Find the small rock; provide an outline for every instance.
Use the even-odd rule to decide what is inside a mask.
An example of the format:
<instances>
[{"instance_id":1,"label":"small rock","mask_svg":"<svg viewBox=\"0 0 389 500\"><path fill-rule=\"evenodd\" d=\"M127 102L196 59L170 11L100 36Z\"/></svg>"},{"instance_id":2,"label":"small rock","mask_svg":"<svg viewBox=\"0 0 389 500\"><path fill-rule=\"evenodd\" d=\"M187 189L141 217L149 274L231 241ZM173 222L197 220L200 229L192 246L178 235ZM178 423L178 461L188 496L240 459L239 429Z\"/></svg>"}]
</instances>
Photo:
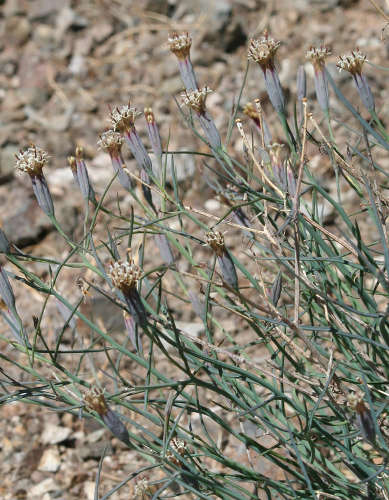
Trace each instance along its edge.
<instances>
[{"instance_id":1,"label":"small rock","mask_svg":"<svg viewBox=\"0 0 389 500\"><path fill-rule=\"evenodd\" d=\"M215 212L219 210L220 208L220 203L218 200L214 199L209 199L205 201L204 206L205 209L210 212Z\"/></svg>"},{"instance_id":2,"label":"small rock","mask_svg":"<svg viewBox=\"0 0 389 500\"><path fill-rule=\"evenodd\" d=\"M1 150L0 155L0 183L6 182L12 178L15 170L14 166L15 160L15 154L18 153L18 147L15 145L8 145Z\"/></svg>"},{"instance_id":3,"label":"small rock","mask_svg":"<svg viewBox=\"0 0 389 500\"><path fill-rule=\"evenodd\" d=\"M204 325L203 323L191 322L187 322L177 321L176 324L177 328L190 335L193 337L197 337L197 339L200 335L200 334L204 332Z\"/></svg>"},{"instance_id":4,"label":"small rock","mask_svg":"<svg viewBox=\"0 0 389 500\"><path fill-rule=\"evenodd\" d=\"M57 426L52 424L48 424L44 428L41 439L43 444L56 444L61 442L65 440L69 437L71 433L71 429L65 427Z\"/></svg>"},{"instance_id":5,"label":"small rock","mask_svg":"<svg viewBox=\"0 0 389 500\"><path fill-rule=\"evenodd\" d=\"M38 20L46 20L52 15L56 13L67 4L69 3L69 0L36 0L33 2L31 2L28 12L30 19L35 21Z\"/></svg>"},{"instance_id":6,"label":"small rock","mask_svg":"<svg viewBox=\"0 0 389 500\"><path fill-rule=\"evenodd\" d=\"M41 498L44 494L58 489L58 485L57 484L53 478L48 478L33 486L29 491L29 498L36 496Z\"/></svg>"},{"instance_id":7,"label":"small rock","mask_svg":"<svg viewBox=\"0 0 389 500\"><path fill-rule=\"evenodd\" d=\"M5 33L7 33L8 42L13 42L14 44L19 46L24 44L27 40L30 34L31 30L31 26L29 22L25 17L16 16L7 19L5 25Z\"/></svg>"},{"instance_id":8,"label":"small rock","mask_svg":"<svg viewBox=\"0 0 389 500\"><path fill-rule=\"evenodd\" d=\"M57 472L60 467L60 458L59 453L57 448L50 448L45 450L42 456L38 466L38 470L42 471L53 472Z\"/></svg>"},{"instance_id":9,"label":"small rock","mask_svg":"<svg viewBox=\"0 0 389 500\"><path fill-rule=\"evenodd\" d=\"M94 500L95 496L95 482L91 481L87 481L84 483L84 487L83 489L86 500Z\"/></svg>"},{"instance_id":10,"label":"small rock","mask_svg":"<svg viewBox=\"0 0 389 500\"><path fill-rule=\"evenodd\" d=\"M166 162L166 178L167 182L171 183L173 178L172 173L173 165L174 165L176 176L177 182L181 182L192 179L194 175L196 170L195 165L195 161L192 155L186 154L168 154L167 159L163 158L163 162L167 161ZM153 164L153 169L154 173L158 172L159 168L156 159L154 155L150 154L151 159Z\"/></svg>"}]
</instances>

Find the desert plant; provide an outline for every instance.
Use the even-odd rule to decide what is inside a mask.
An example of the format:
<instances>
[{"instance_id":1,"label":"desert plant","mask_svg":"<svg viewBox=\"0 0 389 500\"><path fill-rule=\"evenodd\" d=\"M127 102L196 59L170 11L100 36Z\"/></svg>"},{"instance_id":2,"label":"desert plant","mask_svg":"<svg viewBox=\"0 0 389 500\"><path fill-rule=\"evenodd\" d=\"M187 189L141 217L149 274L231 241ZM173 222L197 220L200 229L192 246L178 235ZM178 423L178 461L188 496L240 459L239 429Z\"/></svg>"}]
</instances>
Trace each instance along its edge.
<instances>
[{"instance_id":1,"label":"desert plant","mask_svg":"<svg viewBox=\"0 0 389 500\"><path fill-rule=\"evenodd\" d=\"M3 374L12 365L24 374L23 392L7 379L2 380L1 404L18 400L100 421L124 444L144 457L145 467L127 477L112 490L101 494L101 462L97 476L95 498L105 500L139 476L135 491L139 498L164 498L168 497L242 499L258 498L347 499L389 498L388 458L389 294L389 253L386 222L388 213L388 174L380 165L380 157L389 150L388 137L372 99L366 101L367 84L360 71L351 72L371 117L366 121L334 82L324 66L325 49L310 49L309 57L322 57L316 69L316 90L321 110L306 99L305 72L299 69L298 99L299 113L290 113L274 65L274 57L279 44L267 35L249 43L249 58L259 63L284 134L284 145L273 144L259 104L245 108L258 132L258 143L250 139L245 124L236 119L241 108L242 86L229 129L236 126L245 147L241 158L232 157L204 103L210 89L200 88L189 55L191 41L188 34L170 36L171 50L177 55L186 92L177 115L210 150L201 154L208 182L228 208L216 217L200 207L187 206L172 163L171 182L166 183L168 145L162 146L156 119L150 109L145 109L146 124L156 161L154 165L134 125L139 112L128 106L115 108L111 115L113 130L102 134L99 144L110 156L115 174L103 194L94 192L80 148L70 163L87 205L83 235L75 241L60 228L42 168L48 161L48 154L33 145L18 156L17 167L30 175L38 202L62 237L67 257L28 255L9 244L1 232L1 250L9 264L0 273L0 293L7 308L1 312L13 336L4 329L1 338L19 352L19 358L1 353ZM109 332L82 309L84 294L75 289L60 293L58 284L65 272L76 270L82 273L89 294L104 296L119 317L124 314L122 337ZM32 326L20 321L11 284L15 279L45 298ZM348 144L338 144L331 125L329 92L331 88L357 124L350 128ZM337 173L337 200L317 177L311 167L308 147L318 148ZM43 323L49 299L68 311L54 342L48 343ZM179 306L193 309L203 326L204 336L196 337L176 325ZM131 196L134 207L113 209L107 202L115 176ZM124 141L137 161L139 172L129 172L120 153ZM339 194L347 187L362 206L356 213L347 208ZM228 332L231 319L247 334L243 343ZM75 339L69 347L67 326L74 320L85 327L82 335L74 326ZM327 229L322 207L331 208L337 227ZM242 246L229 252L231 235L240 235ZM31 263L47 268L49 279L41 278ZM100 372L96 361L105 355L109 368ZM158 246L162 263L155 264L153 249ZM198 256L206 253L209 263L201 263ZM349 60L341 58L339 65L345 70ZM235 457L239 450L246 453L245 459ZM128 367L137 375L127 379ZM101 227L109 230L104 242ZM322 110L328 127L322 128ZM150 479L141 479L146 469ZM121 250L123 241L130 250Z\"/></svg>"}]
</instances>

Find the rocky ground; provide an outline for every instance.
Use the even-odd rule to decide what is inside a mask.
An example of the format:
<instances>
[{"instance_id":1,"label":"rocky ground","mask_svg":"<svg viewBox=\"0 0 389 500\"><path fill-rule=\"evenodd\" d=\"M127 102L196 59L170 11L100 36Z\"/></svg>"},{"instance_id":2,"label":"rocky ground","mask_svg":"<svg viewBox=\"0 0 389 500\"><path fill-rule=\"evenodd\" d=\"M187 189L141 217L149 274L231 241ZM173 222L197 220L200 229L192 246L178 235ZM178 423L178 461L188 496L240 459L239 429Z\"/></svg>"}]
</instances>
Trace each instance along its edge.
<instances>
[{"instance_id":1,"label":"rocky ground","mask_svg":"<svg viewBox=\"0 0 389 500\"><path fill-rule=\"evenodd\" d=\"M83 201L73 183L66 159L78 145L83 146L96 190L101 192L112 175L108 156L97 148L98 135L108 128L109 108L129 102L140 109L152 106L165 141L169 138L169 149L174 151L203 150L181 119L174 98L183 90L175 58L169 52L166 43L168 32L189 31L193 39L192 59L200 81L216 91L208 99L209 107L223 135L227 132L228 120L245 73L248 37L262 34L265 28L283 43L279 51L280 80L291 101L295 94L297 66L306 63L311 111L316 111L311 67L304 60L304 54L311 45L324 44L331 47L334 55L329 61L329 68L349 97L358 106L357 96L347 74L336 72L336 56L359 47L372 63L385 66L389 48L389 30L384 30L385 22L369 0L235 0L203 0L193 1L165 0L0 0L0 195L2 227L13 244L37 255L61 255L63 244L34 200L29 179L14 175L14 154L32 142L47 150L51 156L47 174L59 219L69 234L79 234L83 218ZM0 406L0 499L93 499L96 472L102 451L109 442L101 483L104 493L122 480L125 475L145 465L140 458L109 437L106 431L93 423L19 403ZM202 179L203 164L195 157L183 154L174 157L186 202L217 214L220 205ZM252 66L241 103L263 97L265 113L274 131L274 141L278 138L278 124L266 96L263 80L257 67ZM367 65L367 72L382 116L387 115L389 98L385 85L386 73ZM30 324L39 296L26 296L22 287L15 288L25 324ZM327 159L313 149L308 152L318 174L334 189ZM193 333L197 328L190 310L178 312L180 321ZM234 130L230 147L231 154L242 157L242 141ZM95 298L87 305L106 322L109 314ZM111 499L132 498L127 487L112 495ZM335 120L343 120L343 111L332 97ZM116 188L123 207L130 206L118 183ZM232 234L231 251L239 248L241 238ZM139 117L139 132L146 139L144 120ZM127 166L135 171L134 160L127 154ZM10 349L0 341L0 349L10 356ZM389 7L385 0L375 0L384 9ZM339 132L343 144L348 139L343 130ZM238 334L235 324L231 324L229 332ZM69 275L72 287L77 276ZM0 333L7 334L4 325ZM60 285L66 289L70 282Z\"/></svg>"}]
</instances>

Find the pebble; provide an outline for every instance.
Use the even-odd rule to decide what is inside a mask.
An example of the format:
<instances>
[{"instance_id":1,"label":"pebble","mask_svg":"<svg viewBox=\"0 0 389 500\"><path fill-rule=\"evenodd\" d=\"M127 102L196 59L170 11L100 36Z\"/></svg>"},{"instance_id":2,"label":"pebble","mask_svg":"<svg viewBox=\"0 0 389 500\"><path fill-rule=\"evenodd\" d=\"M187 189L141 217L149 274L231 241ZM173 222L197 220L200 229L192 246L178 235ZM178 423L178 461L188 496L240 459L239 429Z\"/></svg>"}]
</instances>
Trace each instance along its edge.
<instances>
[{"instance_id":1,"label":"pebble","mask_svg":"<svg viewBox=\"0 0 389 500\"><path fill-rule=\"evenodd\" d=\"M57 484L53 478L47 478L42 481L31 488L29 492L29 498L34 497L40 497L46 493L57 490L58 489L58 485Z\"/></svg>"},{"instance_id":2,"label":"pebble","mask_svg":"<svg viewBox=\"0 0 389 500\"><path fill-rule=\"evenodd\" d=\"M64 427L49 424L45 426L42 435L42 444L56 444L61 442L65 440L69 437L71 433L71 429Z\"/></svg>"},{"instance_id":3,"label":"pebble","mask_svg":"<svg viewBox=\"0 0 389 500\"><path fill-rule=\"evenodd\" d=\"M44 451L38 466L39 471L53 472L57 472L60 467L60 459L59 452L57 448L49 448Z\"/></svg>"}]
</instances>

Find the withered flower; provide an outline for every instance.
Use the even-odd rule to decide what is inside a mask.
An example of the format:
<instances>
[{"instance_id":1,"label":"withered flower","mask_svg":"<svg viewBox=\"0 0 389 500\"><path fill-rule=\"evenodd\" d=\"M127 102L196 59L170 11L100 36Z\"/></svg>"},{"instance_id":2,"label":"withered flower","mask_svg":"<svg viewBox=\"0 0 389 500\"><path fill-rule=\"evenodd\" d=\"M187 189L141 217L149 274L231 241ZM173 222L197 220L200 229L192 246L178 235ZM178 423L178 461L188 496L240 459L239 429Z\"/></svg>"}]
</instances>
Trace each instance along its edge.
<instances>
[{"instance_id":1,"label":"withered flower","mask_svg":"<svg viewBox=\"0 0 389 500\"><path fill-rule=\"evenodd\" d=\"M158 490L158 486L154 484L151 484L149 480L144 477L140 477L140 478L136 480L134 490L134 498L137 499L142 500L146 500L152 498L154 494Z\"/></svg>"},{"instance_id":2,"label":"withered flower","mask_svg":"<svg viewBox=\"0 0 389 500\"><path fill-rule=\"evenodd\" d=\"M221 271L221 275L224 282L232 288L238 290L238 280L234 262L233 261L229 252L225 246L224 242L224 238L221 232L210 231L206 235L206 242L212 249L215 253L217 257L218 263Z\"/></svg>"},{"instance_id":3,"label":"withered flower","mask_svg":"<svg viewBox=\"0 0 389 500\"><path fill-rule=\"evenodd\" d=\"M177 458L176 454L177 454L182 457L186 456L187 450L187 443L183 440L178 438L174 438L170 441L169 446L170 444L170 448L166 453L166 457L168 461L179 467L182 466L181 461Z\"/></svg>"},{"instance_id":4,"label":"withered flower","mask_svg":"<svg viewBox=\"0 0 389 500\"><path fill-rule=\"evenodd\" d=\"M87 408L96 412L101 418L105 424L110 430L114 436L129 446L130 443L128 431L119 417L107 404L103 391L96 387L92 387L84 396L84 401Z\"/></svg>"},{"instance_id":5,"label":"withered flower","mask_svg":"<svg viewBox=\"0 0 389 500\"><path fill-rule=\"evenodd\" d=\"M363 392L359 391L348 396L348 403L351 409L353 409L356 413L356 421L359 428L363 437L367 440L371 442L375 441L376 432L372 414L370 410L366 405L364 401L364 396Z\"/></svg>"},{"instance_id":6,"label":"withered flower","mask_svg":"<svg viewBox=\"0 0 389 500\"><path fill-rule=\"evenodd\" d=\"M250 118L254 122L256 130L257 130L260 136L262 135L261 130L261 124L260 115L258 110L256 106L252 103L248 101L243 108L243 113ZM262 117L262 121L264 141L265 145L270 144L271 140L271 136L269 128L263 116Z\"/></svg>"}]
</instances>

